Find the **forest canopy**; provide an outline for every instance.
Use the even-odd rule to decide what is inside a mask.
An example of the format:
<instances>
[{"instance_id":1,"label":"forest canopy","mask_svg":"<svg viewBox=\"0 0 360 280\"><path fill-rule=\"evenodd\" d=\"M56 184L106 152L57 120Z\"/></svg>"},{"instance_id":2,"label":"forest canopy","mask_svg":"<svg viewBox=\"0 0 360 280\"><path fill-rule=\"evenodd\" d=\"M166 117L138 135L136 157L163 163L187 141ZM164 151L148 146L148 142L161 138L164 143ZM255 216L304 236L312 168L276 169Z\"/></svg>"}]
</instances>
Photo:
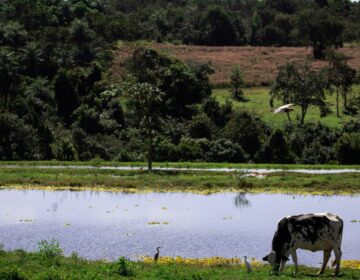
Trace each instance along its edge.
<instances>
[{"instance_id":1,"label":"forest canopy","mask_svg":"<svg viewBox=\"0 0 360 280\"><path fill-rule=\"evenodd\" d=\"M138 0L0 0L0 160L48 159L71 160L90 160L96 158L107 160L136 161L146 160L147 142L151 136L154 160L162 161L291 162L322 163L326 162L359 163L354 157L359 151L359 120L355 119L343 128L331 129L320 124L288 124L281 130L275 130L255 114L233 108L231 100L221 103L211 96L209 77L213 70L209 64L197 64L178 60L165 53L141 46L124 62L123 75L117 82L111 79L110 71L117 42L143 40L200 45L313 46L315 56L323 57L327 47L340 47L345 43L360 40L360 3L343 0L242 0L177 0L173 1L157 0L148 1ZM348 88L352 86L356 73L351 78ZM287 151L276 149L277 144L283 146ZM345 92L338 84L339 92ZM323 36L318 36L319 27Z\"/></svg>"}]
</instances>

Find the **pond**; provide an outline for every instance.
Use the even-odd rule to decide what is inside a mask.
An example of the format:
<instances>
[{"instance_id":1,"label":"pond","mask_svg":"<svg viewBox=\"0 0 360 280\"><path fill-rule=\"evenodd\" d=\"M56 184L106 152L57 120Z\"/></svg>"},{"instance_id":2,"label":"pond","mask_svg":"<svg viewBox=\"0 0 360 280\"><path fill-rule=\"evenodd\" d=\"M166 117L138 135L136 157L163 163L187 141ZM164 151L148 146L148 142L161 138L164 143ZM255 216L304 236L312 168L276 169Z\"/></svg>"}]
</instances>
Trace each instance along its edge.
<instances>
[{"instance_id":1,"label":"pond","mask_svg":"<svg viewBox=\"0 0 360 280\"><path fill-rule=\"evenodd\" d=\"M76 191L9 190L0 190L0 242L8 250L20 248L31 251L36 250L38 241L45 239L57 239L67 256L74 250L81 256L90 259L106 259L113 260L120 256L136 259L144 255L154 255L156 246L162 246L161 255L189 257L207 257L211 256L234 257L241 257L245 255L259 259L268 253L277 222L281 217L294 214L329 211L341 215L345 223L342 249L344 259L360 259L360 223L351 221L360 219L360 196L306 196L274 194L246 194L224 193L205 195L185 193L159 193L129 194L112 192ZM322 260L322 252L313 253L299 250L299 263L317 266Z\"/></svg>"}]
</instances>

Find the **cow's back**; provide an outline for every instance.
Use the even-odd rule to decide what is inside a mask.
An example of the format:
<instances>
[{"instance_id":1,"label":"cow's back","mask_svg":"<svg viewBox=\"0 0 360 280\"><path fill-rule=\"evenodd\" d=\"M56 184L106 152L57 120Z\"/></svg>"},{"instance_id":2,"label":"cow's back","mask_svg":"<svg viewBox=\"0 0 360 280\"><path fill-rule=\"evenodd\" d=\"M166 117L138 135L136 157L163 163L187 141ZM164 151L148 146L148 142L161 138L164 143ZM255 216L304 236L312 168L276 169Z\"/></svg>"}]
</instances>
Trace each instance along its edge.
<instances>
[{"instance_id":1,"label":"cow's back","mask_svg":"<svg viewBox=\"0 0 360 280\"><path fill-rule=\"evenodd\" d=\"M330 213L317 213L315 214L307 214L287 217L289 222L289 228L291 233L294 238L294 246L296 247L305 249L313 251L323 250L324 248L328 248L336 246L339 247L341 244L343 229L343 223L342 219L338 216L334 214Z\"/></svg>"}]
</instances>

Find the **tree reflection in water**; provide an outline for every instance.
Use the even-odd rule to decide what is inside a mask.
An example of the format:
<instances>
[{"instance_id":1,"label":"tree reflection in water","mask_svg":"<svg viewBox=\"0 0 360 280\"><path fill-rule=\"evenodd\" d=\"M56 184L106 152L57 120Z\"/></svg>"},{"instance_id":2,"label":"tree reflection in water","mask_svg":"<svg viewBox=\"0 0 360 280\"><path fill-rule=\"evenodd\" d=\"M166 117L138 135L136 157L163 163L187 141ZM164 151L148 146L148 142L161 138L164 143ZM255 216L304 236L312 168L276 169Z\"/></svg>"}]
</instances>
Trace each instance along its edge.
<instances>
[{"instance_id":1,"label":"tree reflection in water","mask_svg":"<svg viewBox=\"0 0 360 280\"><path fill-rule=\"evenodd\" d=\"M246 193L242 193L244 192L240 193L234 198L234 199L236 207L241 208L251 207L251 203L246 197Z\"/></svg>"}]
</instances>

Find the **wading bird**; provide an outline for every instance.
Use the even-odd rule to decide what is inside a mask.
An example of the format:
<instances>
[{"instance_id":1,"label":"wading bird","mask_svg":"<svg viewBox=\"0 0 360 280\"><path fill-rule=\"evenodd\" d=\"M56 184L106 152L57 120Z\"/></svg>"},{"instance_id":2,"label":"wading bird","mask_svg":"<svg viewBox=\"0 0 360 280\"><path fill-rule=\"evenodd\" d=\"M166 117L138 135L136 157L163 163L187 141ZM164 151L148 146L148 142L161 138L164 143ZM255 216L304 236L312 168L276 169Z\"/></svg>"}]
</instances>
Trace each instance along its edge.
<instances>
[{"instance_id":1,"label":"wading bird","mask_svg":"<svg viewBox=\"0 0 360 280\"><path fill-rule=\"evenodd\" d=\"M244 256L244 262L247 269L248 274L249 273L252 272L252 268L251 265L247 260L247 256Z\"/></svg>"},{"instance_id":2,"label":"wading bird","mask_svg":"<svg viewBox=\"0 0 360 280\"><path fill-rule=\"evenodd\" d=\"M273 111L275 114L283 112L287 112L286 113L290 112L294 110L292 107L296 105L294 104L290 104L292 103L284 105L280 107L279 107Z\"/></svg>"},{"instance_id":3,"label":"wading bird","mask_svg":"<svg viewBox=\"0 0 360 280\"><path fill-rule=\"evenodd\" d=\"M159 253L159 249L162 247L158 247L156 248L157 252L154 256L154 262L158 261L160 252Z\"/></svg>"}]
</instances>

